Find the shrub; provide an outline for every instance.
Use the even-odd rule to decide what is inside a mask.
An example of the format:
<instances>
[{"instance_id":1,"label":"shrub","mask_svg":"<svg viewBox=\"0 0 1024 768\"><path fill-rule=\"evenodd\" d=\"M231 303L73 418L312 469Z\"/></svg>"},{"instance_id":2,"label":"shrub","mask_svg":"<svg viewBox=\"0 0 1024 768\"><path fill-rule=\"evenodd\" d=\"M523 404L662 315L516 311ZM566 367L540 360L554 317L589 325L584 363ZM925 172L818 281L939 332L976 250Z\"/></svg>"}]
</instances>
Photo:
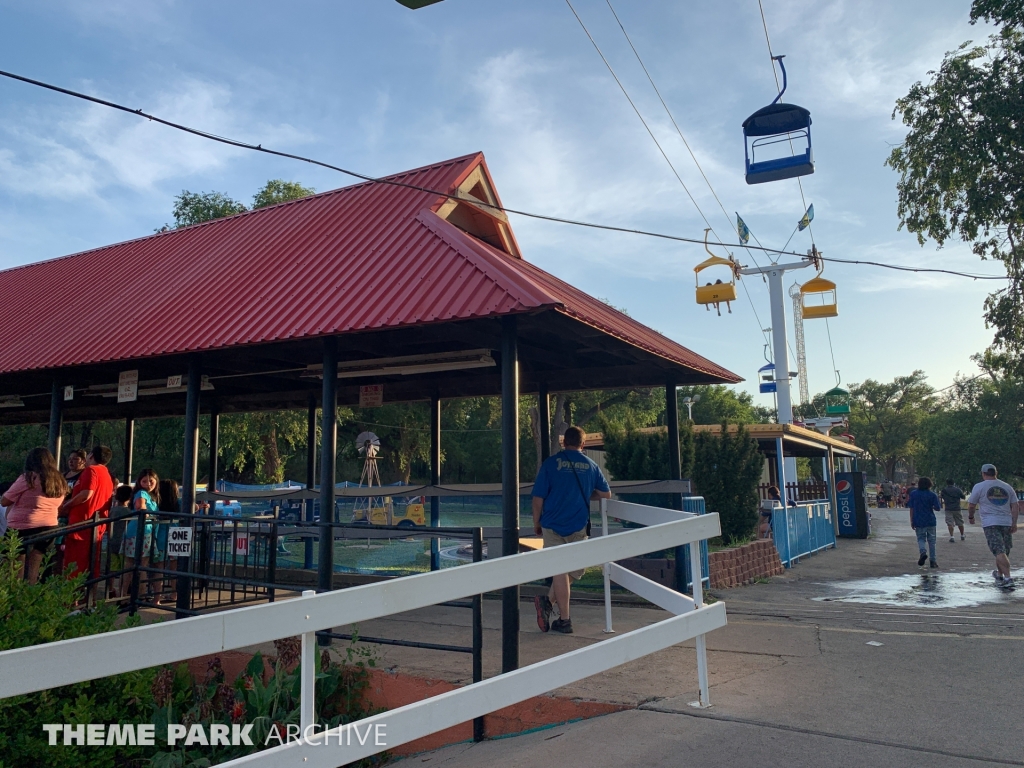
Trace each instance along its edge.
<instances>
[{"instance_id":1,"label":"shrub","mask_svg":"<svg viewBox=\"0 0 1024 768\"><path fill-rule=\"evenodd\" d=\"M87 746L49 747L47 734L42 730L43 723L149 723L151 716L149 689L156 671L143 670L0 700L0 768L70 768L74 767L105 768L124 765L142 756L144 748L129 745L105 747ZM0 542L0 651L107 632L116 628L117 612L115 606L103 605L92 611L75 612L74 605L81 592L84 574L72 579L57 575L32 585L20 578L16 534L10 532Z\"/></svg>"},{"instance_id":2,"label":"shrub","mask_svg":"<svg viewBox=\"0 0 1024 768\"><path fill-rule=\"evenodd\" d=\"M729 434L727 425L723 423L721 435L699 432L695 440L693 478L697 492L704 497L707 511L720 513L723 540L738 544L751 536L757 523L759 498L757 488L762 472L764 457L759 451L757 441L750 436L742 423L734 435Z\"/></svg>"}]
</instances>

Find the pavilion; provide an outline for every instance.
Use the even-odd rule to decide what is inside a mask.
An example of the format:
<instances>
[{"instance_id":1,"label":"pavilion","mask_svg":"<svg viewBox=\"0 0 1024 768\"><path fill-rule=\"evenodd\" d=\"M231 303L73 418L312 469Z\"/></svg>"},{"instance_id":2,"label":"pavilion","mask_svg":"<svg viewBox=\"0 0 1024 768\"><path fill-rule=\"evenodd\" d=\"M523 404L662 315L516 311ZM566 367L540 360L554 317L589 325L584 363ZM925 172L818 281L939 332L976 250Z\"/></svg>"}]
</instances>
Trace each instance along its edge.
<instances>
[{"instance_id":1,"label":"pavilion","mask_svg":"<svg viewBox=\"0 0 1024 768\"><path fill-rule=\"evenodd\" d=\"M518 398L521 392L539 394L542 430L548 429L548 391L666 386L669 425L677 424L676 386L739 382L741 378L524 260L498 196L482 154L477 153L306 198L1 272L0 424L49 423L49 449L59 455L62 421L125 419L128 468L135 419L185 414L182 508L190 509L195 497L200 412L211 414L211 477L216 477L218 414L307 408L311 445L316 445L316 408L321 407L320 509L334 510L337 405L357 405L366 385L383 385L384 402L431 401L433 484L440 474L440 402L447 397L502 396L503 555L517 553L519 535ZM518 587L503 594L503 669L518 667ZM320 589L330 589L332 540L320 537ZM307 467L309 486L314 486L313 450Z\"/></svg>"}]
</instances>

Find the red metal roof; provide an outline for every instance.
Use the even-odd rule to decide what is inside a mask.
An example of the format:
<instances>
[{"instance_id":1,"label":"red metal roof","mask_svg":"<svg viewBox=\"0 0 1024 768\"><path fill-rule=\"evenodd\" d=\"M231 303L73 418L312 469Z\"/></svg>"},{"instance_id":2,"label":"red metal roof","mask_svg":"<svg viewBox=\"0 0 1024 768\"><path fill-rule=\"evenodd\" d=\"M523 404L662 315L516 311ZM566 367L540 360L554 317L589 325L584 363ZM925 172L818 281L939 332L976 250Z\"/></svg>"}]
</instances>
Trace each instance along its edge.
<instances>
[{"instance_id":1,"label":"red metal roof","mask_svg":"<svg viewBox=\"0 0 1024 768\"><path fill-rule=\"evenodd\" d=\"M668 360L731 381L741 378L532 265L496 249L463 232L433 212L445 200L427 192L385 184L364 183L243 214L0 272L0 373L66 367L349 332L553 309ZM487 175L483 155L476 153L387 178L449 193L479 165Z\"/></svg>"}]
</instances>

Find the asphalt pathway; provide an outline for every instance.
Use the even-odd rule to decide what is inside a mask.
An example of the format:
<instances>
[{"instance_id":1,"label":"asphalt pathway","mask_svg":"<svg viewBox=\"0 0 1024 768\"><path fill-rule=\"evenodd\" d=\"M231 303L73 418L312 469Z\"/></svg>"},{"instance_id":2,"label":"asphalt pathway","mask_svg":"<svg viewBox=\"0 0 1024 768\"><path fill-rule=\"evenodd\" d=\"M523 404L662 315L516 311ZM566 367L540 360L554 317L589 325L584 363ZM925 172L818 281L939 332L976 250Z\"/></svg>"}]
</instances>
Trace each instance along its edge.
<instances>
[{"instance_id":1,"label":"asphalt pathway","mask_svg":"<svg viewBox=\"0 0 1024 768\"><path fill-rule=\"evenodd\" d=\"M1024 694L1020 675L1024 662L1024 570L1017 590L998 589L989 575L993 565L979 527L968 527L967 541L939 539L938 569L917 568L916 544L906 510L873 510L874 535L866 541L841 541L837 549L810 557L771 582L718 592L728 609L729 626L708 636L712 708L694 710L696 672L692 644L681 645L557 691L558 695L620 703L631 710L510 738L460 745L407 758L405 762L457 768L488 765L518 766L549 765L594 768L640 764L657 768L692 762L705 766L759 766L776 763L798 766L937 766L1024 765ZM531 610L523 606L523 664L602 640L603 614L599 605L573 608L577 635L559 638L534 631ZM397 616L376 630L448 638L462 618L435 612ZM464 681L465 674L447 654L422 655L395 648L386 663L422 674ZM616 606L616 629L622 631L665 618L659 610ZM487 606L488 675L493 673L498 644L497 606Z\"/></svg>"}]
</instances>

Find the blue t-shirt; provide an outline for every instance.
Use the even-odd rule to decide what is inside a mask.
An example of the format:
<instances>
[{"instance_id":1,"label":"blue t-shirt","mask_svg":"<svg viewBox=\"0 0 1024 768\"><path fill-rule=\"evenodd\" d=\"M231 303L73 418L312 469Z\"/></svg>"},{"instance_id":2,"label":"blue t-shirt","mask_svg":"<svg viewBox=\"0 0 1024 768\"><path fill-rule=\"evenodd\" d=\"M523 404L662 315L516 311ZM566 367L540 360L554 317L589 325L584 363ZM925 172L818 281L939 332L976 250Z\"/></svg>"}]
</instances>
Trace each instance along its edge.
<instances>
[{"instance_id":1,"label":"blue t-shirt","mask_svg":"<svg viewBox=\"0 0 1024 768\"><path fill-rule=\"evenodd\" d=\"M915 528L936 526L937 522L934 512L941 510L940 499L932 490L924 491L916 489L909 494L908 505L912 512L913 524Z\"/></svg>"},{"instance_id":2,"label":"blue t-shirt","mask_svg":"<svg viewBox=\"0 0 1024 768\"><path fill-rule=\"evenodd\" d=\"M552 530L561 536L567 536L585 528L589 518L589 500L594 490L606 492L610 489L606 480L597 464L579 451L566 449L546 459L536 477L532 496L544 499L541 526Z\"/></svg>"},{"instance_id":3,"label":"blue t-shirt","mask_svg":"<svg viewBox=\"0 0 1024 768\"><path fill-rule=\"evenodd\" d=\"M132 509L135 510L135 501L141 498L143 500L145 508L147 512L154 512L158 510L158 505L147 491L141 489L134 493L133 500Z\"/></svg>"}]
</instances>

